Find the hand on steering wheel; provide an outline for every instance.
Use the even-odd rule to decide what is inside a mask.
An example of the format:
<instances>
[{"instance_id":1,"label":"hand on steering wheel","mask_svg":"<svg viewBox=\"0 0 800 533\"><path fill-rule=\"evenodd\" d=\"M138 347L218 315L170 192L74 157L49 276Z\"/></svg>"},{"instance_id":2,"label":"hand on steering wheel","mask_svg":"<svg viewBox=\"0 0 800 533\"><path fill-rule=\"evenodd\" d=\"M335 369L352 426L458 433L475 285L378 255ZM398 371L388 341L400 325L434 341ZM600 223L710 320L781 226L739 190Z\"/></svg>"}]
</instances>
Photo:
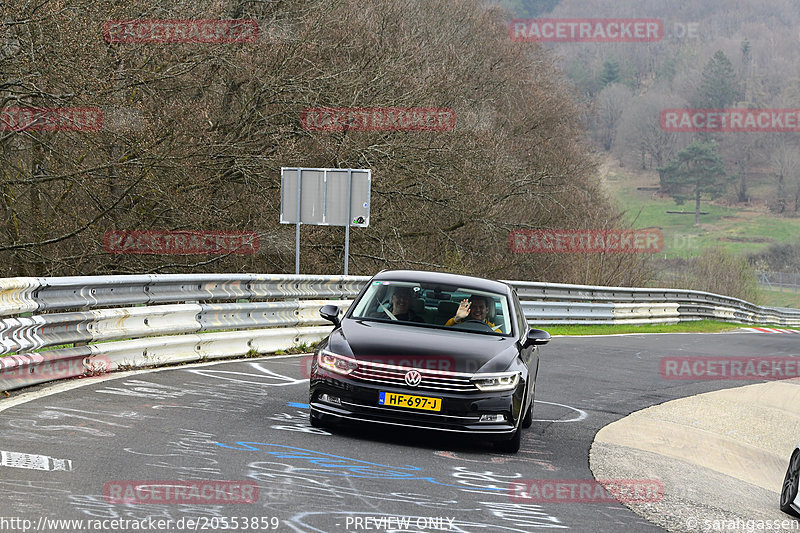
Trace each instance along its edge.
<instances>
[{"instance_id":1,"label":"hand on steering wheel","mask_svg":"<svg viewBox=\"0 0 800 533\"><path fill-rule=\"evenodd\" d=\"M466 320L465 320L460 323L460 325L473 324L478 324L494 332L494 328L487 323L483 321L471 318L470 318Z\"/></svg>"}]
</instances>

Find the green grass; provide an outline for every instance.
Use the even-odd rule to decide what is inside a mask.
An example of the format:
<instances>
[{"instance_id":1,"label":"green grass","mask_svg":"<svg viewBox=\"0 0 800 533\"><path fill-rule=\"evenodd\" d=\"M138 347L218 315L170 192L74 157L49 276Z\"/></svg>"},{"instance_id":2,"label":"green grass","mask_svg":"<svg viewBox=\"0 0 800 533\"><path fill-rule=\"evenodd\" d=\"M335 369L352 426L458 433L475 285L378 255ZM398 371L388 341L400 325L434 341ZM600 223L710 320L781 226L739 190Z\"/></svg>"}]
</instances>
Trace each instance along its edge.
<instances>
[{"instance_id":1,"label":"green grass","mask_svg":"<svg viewBox=\"0 0 800 533\"><path fill-rule=\"evenodd\" d=\"M636 228L660 227L664 235L664 247L659 256L668 258L697 256L704 247L719 246L734 254L751 254L762 250L774 243L796 243L800 232L800 218L773 217L764 207L728 207L701 202L701 211L707 211L709 215L701 215L699 226L694 226L694 214L667 214L666 211L694 211L694 203L677 206L672 198L656 196L652 191L636 191L637 186L657 184L658 179L654 174L638 175L615 169L606 177L606 187L619 208L625 212L626 220Z\"/></svg>"},{"instance_id":2,"label":"green grass","mask_svg":"<svg viewBox=\"0 0 800 533\"><path fill-rule=\"evenodd\" d=\"M712 333L735 330L744 327L754 327L756 326L718 321L703 320L676 324L658 324L628 325L624 324L614 325L567 325L541 326L541 328L553 335L571 336L590 335L604 335L630 333L677 333L681 332L694 333ZM782 328L786 329L800 329L800 328ZM762 327L776 327L774 326L758 326Z\"/></svg>"},{"instance_id":3,"label":"green grass","mask_svg":"<svg viewBox=\"0 0 800 533\"><path fill-rule=\"evenodd\" d=\"M57 345L40 348L33 350L27 350L21 353L40 353L54 350L71 348L75 346L72 344L60 344L62 345ZM17 355L21 352L12 352L5 354L0 354L0 358L1 357Z\"/></svg>"},{"instance_id":4,"label":"green grass","mask_svg":"<svg viewBox=\"0 0 800 533\"><path fill-rule=\"evenodd\" d=\"M276 355L299 354L311 353L315 350L316 343L302 343L284 350L278 350L273 353Z\"/></svg>"},{"instance_id":5,"label":"green grass","mask_svg":"<svg viewBox=\"0 0 800 533\"><path fill-rule=\"evenodd\" d=\"M787 289L783 291L761 289L762 301L762 305L772 307L781 307L800 308L800 292L792 292Z\"/></svg>"}]
</instances>

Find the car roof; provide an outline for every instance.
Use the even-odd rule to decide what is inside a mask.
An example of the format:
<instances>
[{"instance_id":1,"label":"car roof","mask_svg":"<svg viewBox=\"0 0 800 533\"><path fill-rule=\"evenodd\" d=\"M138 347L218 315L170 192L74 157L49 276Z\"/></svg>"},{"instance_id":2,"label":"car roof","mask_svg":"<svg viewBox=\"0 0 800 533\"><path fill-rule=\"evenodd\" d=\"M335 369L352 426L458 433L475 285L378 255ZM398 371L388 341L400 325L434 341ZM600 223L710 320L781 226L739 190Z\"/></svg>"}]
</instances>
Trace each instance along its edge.
<instances>
[{"instance_id":1,"label":"car roof","mask_svg":"<svg viewBox=\"0 0 800 533\"><path fill-rule=\"evenodd\" d=\"M445 285L452 285L495 293L508 294L511 292L511 287L507 284L499 281L476 277L456 274L440 272L409 270L385 270L377 274L372 278L375 280L385 280L440 284Z\"/></svg>"}]
</instances>

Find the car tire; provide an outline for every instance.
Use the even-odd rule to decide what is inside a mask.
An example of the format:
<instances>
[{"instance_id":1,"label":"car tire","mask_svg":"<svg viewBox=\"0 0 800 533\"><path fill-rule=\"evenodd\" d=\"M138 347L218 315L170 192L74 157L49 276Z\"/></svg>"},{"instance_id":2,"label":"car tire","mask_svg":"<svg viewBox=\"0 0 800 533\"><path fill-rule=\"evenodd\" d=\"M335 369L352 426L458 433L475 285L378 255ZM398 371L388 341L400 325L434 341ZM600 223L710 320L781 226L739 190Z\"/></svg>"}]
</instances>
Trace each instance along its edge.
<instances>
[{"instance_id":1,"label":"car tire","mask_svg":"<svg viewBox=\"0 0 800 533\"><path fill-rule=\"evenodd\" d=\"M516 453L519 451L521 443L522 428L518 427L514 433L511 439L503 441L499 441L495 442L495 448L499 451L505 453Z\"/></svg>"},{"instance_id":2,"label":"car tire","mask_svg":"<svg viewBox=\"0 0 800 533\"><path fill-rule=\"evenodd\" d=\"M312 412L310 415L310 423L312 427L322 429L330 427L329 423L323 421L322 416L316 415Z\"/></svg>"},{"instance_id":3,"label":"car tire","mask_svg":"<svg viewBox=\"0 0 800 533\"><path fill-rule=\"evenodd\" d=\"M780 497L780 507L781 511L796 517L800 518L800 514L792 508L791 504L796 498L798 494L798 485L800 481L800 450L795 449L791 457L787 470L783 484Z\"/></svg>"},{"instance_id":4,"label":"car tire","mask_svg":"<svg viewBox=\"0 0 800 533\"><path fill-rule=\"evenodd\" d=\"M527 428L531 427L533 419L532 418L534 402L532 398L529 407L527 411L521 422L521 428Z\"/></svg>"}]
</instances>

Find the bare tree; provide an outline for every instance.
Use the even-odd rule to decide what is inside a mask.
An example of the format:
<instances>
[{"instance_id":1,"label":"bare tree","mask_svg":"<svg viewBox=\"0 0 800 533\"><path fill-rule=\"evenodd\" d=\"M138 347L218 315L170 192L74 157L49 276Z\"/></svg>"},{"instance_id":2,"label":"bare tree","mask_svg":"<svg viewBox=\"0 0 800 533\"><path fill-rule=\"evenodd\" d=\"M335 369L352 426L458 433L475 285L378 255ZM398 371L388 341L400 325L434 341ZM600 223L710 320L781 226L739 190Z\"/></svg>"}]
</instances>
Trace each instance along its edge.
<instances>
[{"instance_id":1,"label":"bare tree","mask_svg":"<svg viewBox=\"0 0 800 533\"><path fill-rule=\"evenodd\" d=\"M618 124L626 105L630 100L632 96L630 89L619 83L612 83L604 88L597 97L594 108L594 114L592 122L592 132L594 140L606 151L610 151L616 139Z\"/></svg>"},{"instance_id":2,"label":"bare tree","mask_svg":"<svg viewBox=\"0 0 800 533\"><path fill-rule=\"evenodd\" d=\"M744 133L729 133L723 135L720 143L723 159L736 169L736 200L741 203L749 203L751 199L749 189L749 185L752 169L764 159L760 156L764 149L763 136Z\"/></svg>"},{"instance_id":3,"label":"bare tree","mask_svg":"<svg viewBox=\"0 0 800 533\"><path fill-rule=\"evenodd\" d=\"M791 202L793 206L792 211L797 212L800 195L800 147L795 140L786 134L775 134L771 140L770 144L772 148L767 159L768 164L777 182L777 195L775 205L775 210L780 213L785 212Z\"/></svg>"},{"instance_id":4,"label":"bare tree","mask_svg":"<svg viewBox=\"0 0 800 533\"><path fill-rule=\"evenodd\" d=\"M674 97L657 91L653 91L634 99L627 104L619 125L619 140L617 153L621 160L626 160L634 163L643 170L661 167L676 154L680 146L680 134L663 130L661 123L661 112L664 108L681 106Z\"/></svg>"},{"instance_id":5,"label":"bare tree","mask_svg":"<svg viewBox=\"0 0 800 533\"><path fill-rule=\"evenodd\" d=\"M44 1L23 0L13 9L2 7L6 30L12 26L20 45L0 60L5 82L0 88L6 106L99 107L108 120L100 131L2 132L0 171L0 214L8 224L0 237L0 255L5 276L214 270L277 272L293 270L293 229L279 224L280 166L365 167L373 169L372 226L351 232L351 270L366 274L385 267L453 269L496 277L529 278L532 272L552 281L634 280L645 272L623 257L591 259L578 269L573 257L510 253L508 232L520 228L599 226L618 224L617 215L596 182L596 165L583 141L580 111L552 53L542 46L508 41L504 12L474 0L305 0L246 4L205 0L160 6L142 0L98 5L87 0ZM111 255L102 246L107 230L252 230L261 237L261 251L255 255ZM259 22L259 42L236 44L131 44L103 41L102 28L107 21L134 19L214 19L251 18ZM453 131L312 131L302 126L302 111L316 107L433 107L453 109L457 120ZM303 227L302 271L334 274L341 270L344 228Z\"/></svg>"}]
</instances>

